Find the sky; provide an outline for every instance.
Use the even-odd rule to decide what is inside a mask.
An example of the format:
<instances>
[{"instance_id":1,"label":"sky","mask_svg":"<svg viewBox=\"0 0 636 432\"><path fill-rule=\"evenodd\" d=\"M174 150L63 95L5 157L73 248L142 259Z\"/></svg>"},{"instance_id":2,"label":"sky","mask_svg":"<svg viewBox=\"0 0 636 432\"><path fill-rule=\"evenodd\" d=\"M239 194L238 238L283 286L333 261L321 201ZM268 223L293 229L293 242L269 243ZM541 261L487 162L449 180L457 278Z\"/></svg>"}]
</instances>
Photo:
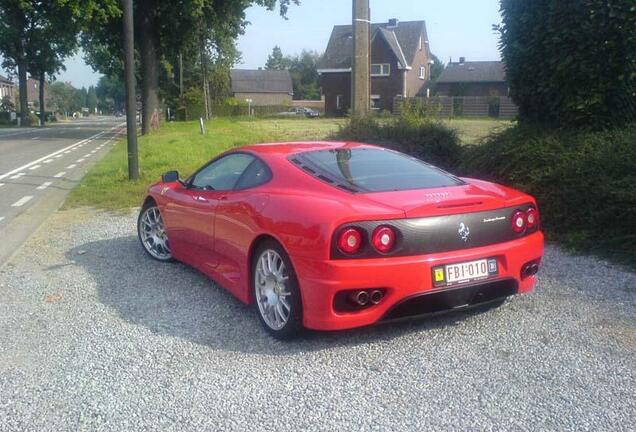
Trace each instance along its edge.
<instances>
[{"instance_id":1,"label":"sky","mask_svg":"<svg viewBox=\"0 0 636 432\"><path fill-rule=\"evenodd\" d=\"M491 29L492 25L500 22L499 0L370 0L372 22L385 22L392 17L403 21L426 20L431 51L446 63L452 58L455 62L461 55L468 60L497 60L501 58L497 48L498 39ZM351 23L351 0L301 0L301 6L290 6L287 19L281 18L277 11L268 11L260 6L247 9L247 19L250 23L238 41L238 47L242 54L242 62L236 67L245 68L256 68L264 66L268 56L276 45L280 46L285 55L300 53L303 49L324 52L334 25ZM67 70L59 75L56 79L70 82L76 87L95 85L101 76L84 63L81 52L66 62Z\"/></svg>"}]
</instances>

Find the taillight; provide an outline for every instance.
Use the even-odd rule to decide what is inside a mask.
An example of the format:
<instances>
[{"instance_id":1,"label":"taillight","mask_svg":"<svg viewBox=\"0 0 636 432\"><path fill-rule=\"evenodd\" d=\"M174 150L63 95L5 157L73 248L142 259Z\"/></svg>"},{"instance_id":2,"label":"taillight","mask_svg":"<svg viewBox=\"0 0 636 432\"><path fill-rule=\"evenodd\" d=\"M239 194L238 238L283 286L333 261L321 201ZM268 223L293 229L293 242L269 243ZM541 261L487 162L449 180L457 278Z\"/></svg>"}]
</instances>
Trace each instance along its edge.
<instances>
[{"instance_id":1,"label":"taillight","mask_svg":"<svg viewBox=\"0 0 636 432\"><path fill-rule=\"evenodd\" d=\"M359 230L355 228L346 228L339 235L337 244L340 251L346 254L352 254L356 253L360 249L362 242L362 238L361 234Z\"/></svg>"},{"instance_id":2,"label":"taillight","mask_svg":"<svg viewBox=\"0 0 636 432\"><path fill-rule=\"evenodd\" d=\"M513 213L511 222L512 224L512 228L515 233L520 233L524 232L527 226L527 217L526 213L518 210Z\"/></svg>"},{"instance_id":3,"label":"taillight","mask_svg":"<svg viewBox=\"0 0 636 432\"><path fill-rule=\"evenodd\" d=\"M395 245L396 240L396 236L395 232L391 227L385 226L380 226L373 231L372 238L372 243L374 247L378 252L383 253L387 253L391 251Z\"/></svg>"},{"instance_id":4,"label":"taillight","mask_svg":"<svg viewBox=\"0 0 636 432\"><path fill-rule=\"evenodd\" d=\"M532 207L526 211L526 215L527 227L529 229L533 229L537 227L539 223L539 214L536 208Z\"/></svg>"}]
</instances>

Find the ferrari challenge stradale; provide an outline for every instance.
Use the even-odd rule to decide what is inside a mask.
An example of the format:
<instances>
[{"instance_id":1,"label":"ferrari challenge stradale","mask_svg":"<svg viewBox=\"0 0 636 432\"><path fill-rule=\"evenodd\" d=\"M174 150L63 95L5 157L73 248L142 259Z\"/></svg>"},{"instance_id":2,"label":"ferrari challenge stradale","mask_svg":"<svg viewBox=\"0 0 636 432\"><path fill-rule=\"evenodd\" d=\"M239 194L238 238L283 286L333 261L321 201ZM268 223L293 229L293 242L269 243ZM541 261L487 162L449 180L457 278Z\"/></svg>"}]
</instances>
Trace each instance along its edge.
<instances>
[{"instance_id":1,"label":"ferrari challenge stradale","mask_svg":"<svg viewBox=\"0 0 636 432\"><path fill-rule=\"evenodd\" d=\"M224 152L183 181L175 170L164 174L162 181L150 187L138 219L138 234L144 249L152 257L161 261L177 260L197 268L246 304L254 304L264 328L277 338L290 338L305 328L321 330L347 329L385 321L461 309L504 301L508 296L532 291L543 251L543 239L536 202L531 196L500 185L469 178L458 178L427 163L392 150L358 143L309 142L247 146Z\"/></svg>"}]
</instances>

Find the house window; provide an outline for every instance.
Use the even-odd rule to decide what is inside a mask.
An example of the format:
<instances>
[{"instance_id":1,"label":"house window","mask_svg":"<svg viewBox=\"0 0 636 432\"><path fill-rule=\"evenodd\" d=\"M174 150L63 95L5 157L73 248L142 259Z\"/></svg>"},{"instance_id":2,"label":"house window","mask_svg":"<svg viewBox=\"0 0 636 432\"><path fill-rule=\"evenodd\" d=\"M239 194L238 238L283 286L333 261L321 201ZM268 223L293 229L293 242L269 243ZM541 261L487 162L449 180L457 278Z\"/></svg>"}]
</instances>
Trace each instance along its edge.
<instances>
[{"instance_id":1,"label":"house window","mask_svg":"<svg viewBox=\"0 0 636 432\"><path fill-rule=\"evenodd\" d=\"M336 108L340 110L341 108L342 110L342 95L337 95L336 98Z\"/></svg>"},{"instance_id":2,"label":"house window","mask_svg":"<svg viewBox=\"0 0 636 432\"><path fill-rule=\"evenodd\" d=\"M419 78L423 80L427 79L426 78L426 68L425 66L421 66L420 69Z\"/></svg>"},{"instance_id":3,"label":"house window","mask_svg":"<svg viewBox=\"0 0 636 432\"><path fill-rule=\"evenodd\" d=\"M389 76L391 72L390 69L390 64L386 63L388 64L372 64L371 67L371 76Z\"/></svg>"},{"instance_id":4,"label":"house window","mask_svg":"<svg viewBox=\"0 0 636 432\"><path fill-rule=\"evenodd\" d=\"M381 97L378 95L371 95L371 109L375 111L380 111L382 108Z\"/></svg>"},{"instance_id":5,"label":"house window","mask_svg":"<svg viewBox=\"0 0 636 432\"><path fill-rule=\"evenodd\" d=\"M423 37L420 36L419 41L419 50L421 51L423 48Z\"/></svg>"}]
</instances>

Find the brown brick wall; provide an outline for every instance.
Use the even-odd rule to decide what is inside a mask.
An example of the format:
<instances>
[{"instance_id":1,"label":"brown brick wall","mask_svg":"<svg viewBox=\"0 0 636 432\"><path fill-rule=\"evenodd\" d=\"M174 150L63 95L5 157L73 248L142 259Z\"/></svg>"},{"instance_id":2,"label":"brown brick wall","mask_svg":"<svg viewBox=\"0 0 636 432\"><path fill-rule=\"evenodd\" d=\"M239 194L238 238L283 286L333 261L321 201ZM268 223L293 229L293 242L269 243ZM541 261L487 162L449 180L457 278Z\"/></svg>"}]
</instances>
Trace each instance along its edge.
<instances>
[{"instance_id":1,"label":"brown brick wall","mask_svg":"<svg viewBox=\"0 0 636 432\"><path fill-rule=\"evenodd\" d=\"M284 93L235 93L234 96L237 99L243 102L247 99L252 99L254 106L264 106L287 105L291 105L292 97L291 95Z\"/></svg>"},{"instance_id":2,"label":"brown brick wall","mask_svg":"<svg viewBox=\"0 0 636 432\"><path fill-rule=\"evenodd\" d=\"M330 116L341 116L346 114L350 107L351 101L351 74L348 72L340 72L336 73L323 73L320 78L321 86L322 87L325 99L325 113ZM341 107L337 108L337 96L341 95Z\"/></svg>"}]
</instances>

